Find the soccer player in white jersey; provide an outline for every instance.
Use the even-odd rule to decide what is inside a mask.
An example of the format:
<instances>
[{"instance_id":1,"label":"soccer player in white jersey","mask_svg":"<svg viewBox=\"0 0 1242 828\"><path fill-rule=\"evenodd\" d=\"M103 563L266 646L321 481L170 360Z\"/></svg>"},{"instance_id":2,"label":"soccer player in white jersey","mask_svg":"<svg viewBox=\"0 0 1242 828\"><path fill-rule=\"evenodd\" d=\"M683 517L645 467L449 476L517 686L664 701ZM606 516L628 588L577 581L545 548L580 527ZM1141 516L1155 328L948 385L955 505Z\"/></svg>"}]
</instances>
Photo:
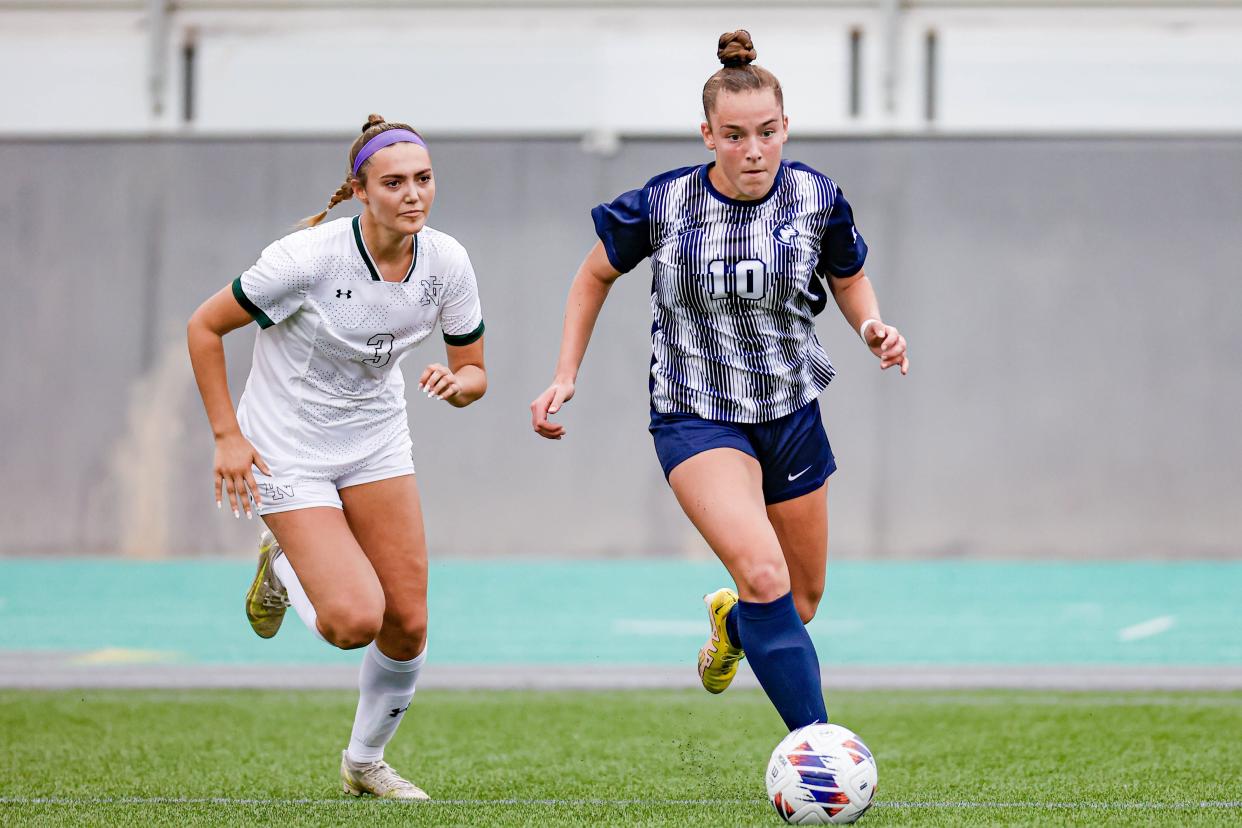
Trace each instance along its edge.
<instances>
[{"instance_id":1,"label":"soccer player in white jersey","mask_svg":"<svg viewBox=\"0 0 1242 828\"><path fill-rule=\"evenodd\" d=\"M383 761L383 752L411 701L427 652L427 554L419 493L412 462L401 359L439 326L446 344L447 365L432 361L420 373L417 388L433 399L463 408L486 391L481 307L470 259L457 240L426 225L436 189L425 140L410 127L372 115L351 147L348 175L323 212L304 221L306 228L268 245L256 264L198 308L189 322L188 339L194 371L216 440L214 468L217 507L225 494L235 516L256 510L266 522L256 577L247 596L246 613L259 636L274 636L290 602L315 636L343 649L366 647L359 678L360 696L351 736L340 761L345 792L412 801L429 797ZM228 390L222 336L253 321L259 324L250 375L235 415ZM361 215L319 224L333 206L354 196L363 204Z\"/></svg>"},{"instance_id":2,"label":"soccer player in white jersey","mask_svg":"<svg viewBox=\"0 0 1242 828\"><path fill-rule=\"evenodd\" d=\"M668 172L592 211L599 240L583 262L570 289L555 380L531 405L533 429L545 438L562 439L565 427L548 419L574 396L577 374L599 312L615 279L649 257L652 264L651 432L664 473L681 506L730 573L736 585L705 596L711 622L709 639L699 653L699 673L705 689L717 694L730 685L743 654L789 729L827 720L817 656L804 624L813 617L824 589L827 549L827 478L836 467L816 401L835 373L815 334L814 319L831 293L844 316L885 368L908 369L905 338L882 320L875 294L862 268L867 249L840 188L829 178L805 165L780 159L788 128L780 84L771 73L751 63L757 57L747 31L722 34L716 53L724 66L704 84L702 137L715 162Z\"/></svg>"}]
</instances>

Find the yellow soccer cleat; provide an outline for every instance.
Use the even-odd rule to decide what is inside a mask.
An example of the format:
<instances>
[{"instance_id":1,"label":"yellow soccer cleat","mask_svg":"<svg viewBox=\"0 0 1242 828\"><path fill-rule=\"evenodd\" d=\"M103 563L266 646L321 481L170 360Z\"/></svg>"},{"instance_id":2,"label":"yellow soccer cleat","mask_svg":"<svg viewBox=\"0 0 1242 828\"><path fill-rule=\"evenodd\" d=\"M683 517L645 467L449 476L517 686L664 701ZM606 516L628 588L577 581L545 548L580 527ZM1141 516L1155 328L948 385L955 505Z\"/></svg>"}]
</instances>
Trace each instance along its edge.
<instances>
[{"instance_id":1,"label":"yellow soccer cleat","mask_svg":"<svg viewBox=\"0 0 1242 828\"><path fill-rule=\"evenodd\" d=\"M395 772L387 763L382 760L368 763L356 763L349 760L345 751L343 751L340 773L344 792L354 796L361 796L365 793L379 798L412 801L428 801L430 798L427 793Z\"/></svg>"},{"instance_id":2,"label":"yellow soccer cleat","mask_svg":"<svg viewBox=\"0 0 1242 828\"><path fill-rule=\"evenodd\" d=\"M703 686L709 692L715 694L723 692L730 684L736 675L739 662L744 656L744 650L729 640L726 621L728 614L738 601L738 596L732 589L723 588L703 597L709 613L710 637L699 652L698 669Z\"/></svg>"},{"instance_id":3,"label":"yellow soccer cleat","mask_svg":"<svg viewBox=\"0 0 1242 828\"><path fill-rule=\"evenodd\" d=\"M255 633L264 639L273 637L280 627L290 602L285 588L273 570L272 564L276 556L283 552L270 531L265 530L260 539L257 573L246 595L246 615Z\"/></svg>"}]
</instances>

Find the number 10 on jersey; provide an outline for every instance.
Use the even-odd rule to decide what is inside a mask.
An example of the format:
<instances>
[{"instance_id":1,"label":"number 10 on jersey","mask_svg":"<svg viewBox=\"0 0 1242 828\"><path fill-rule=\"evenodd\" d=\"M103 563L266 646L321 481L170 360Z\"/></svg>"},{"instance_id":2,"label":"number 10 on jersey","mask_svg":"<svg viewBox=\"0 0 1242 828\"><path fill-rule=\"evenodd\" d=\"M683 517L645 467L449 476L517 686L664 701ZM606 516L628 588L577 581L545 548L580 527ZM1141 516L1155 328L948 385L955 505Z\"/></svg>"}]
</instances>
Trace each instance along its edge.
<instances>
[{"instance_id":1,"label":"number 10 on jersey","mask_svg":"<svg viewBox=\"0 0 1242 828\"><path fill-rule=\"evenodd\" d=\"M762 299L766 292L766 269L763 261L752 259L739 260L735 263L730 263L722 259L717 259L710 262L708 269L710 294L713 299L724 299L731 293L741 298L755 300Z\"/></svg>"}]
</instances>

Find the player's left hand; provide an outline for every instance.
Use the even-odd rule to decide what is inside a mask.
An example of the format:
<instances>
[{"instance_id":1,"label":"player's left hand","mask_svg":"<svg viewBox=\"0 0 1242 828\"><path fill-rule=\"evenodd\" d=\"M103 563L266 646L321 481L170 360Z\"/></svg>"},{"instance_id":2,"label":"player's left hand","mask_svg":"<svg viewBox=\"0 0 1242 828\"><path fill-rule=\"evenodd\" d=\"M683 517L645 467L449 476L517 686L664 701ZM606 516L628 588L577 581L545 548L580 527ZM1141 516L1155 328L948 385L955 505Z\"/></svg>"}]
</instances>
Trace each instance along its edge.
<instances>
[{"instance_id":1,"label":"player's left hand","mask_svg":"<svg viewBox=\"0 0 1242 828\"><path fill-rule=\"evenodd\" d=\"M447 367L439 363L431 363L423 370L418 383L419 390L425 392L430 399L437 400L447 400L456 396L462 390L455 374Z\"/></svg>"},{"instance_id":2,"label":"player's left hand","mask_svg":"<svg viewBox=\"0 0 1242 828\"><path fill-rule=\"evenodd\" d=\"M881 370L894 366L900 366L900 373L905 376L908 372L909 362L907 355L907 343L896 327L881 323L868 325L866 343L870 349L881 361Z\"/></svg>"}]
</instances>

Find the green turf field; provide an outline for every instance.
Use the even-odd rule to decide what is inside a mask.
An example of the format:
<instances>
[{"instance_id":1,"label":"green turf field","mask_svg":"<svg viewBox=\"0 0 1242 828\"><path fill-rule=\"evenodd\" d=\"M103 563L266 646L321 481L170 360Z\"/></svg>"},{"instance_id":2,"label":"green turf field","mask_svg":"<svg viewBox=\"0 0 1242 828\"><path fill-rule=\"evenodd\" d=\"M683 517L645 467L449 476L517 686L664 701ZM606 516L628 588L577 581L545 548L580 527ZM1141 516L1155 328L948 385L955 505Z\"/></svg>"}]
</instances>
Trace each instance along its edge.
<instances>
[{"instance_id":1,"label":"green turf field","mask_svg":"<svg viewBox=\"0 0 1242 828\"><path fill-rule=\"evenodd\" d=\"M761 775L769 752L783 732L779 720L759 692L735 690L718 697L672 690L623 692L421 692L386 757L440 801L426 806L358 800L338 795L336 768L356 699L351 692L199 691L0 691L0 824L256 825L261 824L541 825L553 824L780 825L764 798ZM865 825L1154 824L1237 825L1242 817L1242 693L1058 693L1052 692L837 692L829 697L830 717L857 730L876 753L880 770L879 804L863 819Z\"/></svg>"}]
</instances>

